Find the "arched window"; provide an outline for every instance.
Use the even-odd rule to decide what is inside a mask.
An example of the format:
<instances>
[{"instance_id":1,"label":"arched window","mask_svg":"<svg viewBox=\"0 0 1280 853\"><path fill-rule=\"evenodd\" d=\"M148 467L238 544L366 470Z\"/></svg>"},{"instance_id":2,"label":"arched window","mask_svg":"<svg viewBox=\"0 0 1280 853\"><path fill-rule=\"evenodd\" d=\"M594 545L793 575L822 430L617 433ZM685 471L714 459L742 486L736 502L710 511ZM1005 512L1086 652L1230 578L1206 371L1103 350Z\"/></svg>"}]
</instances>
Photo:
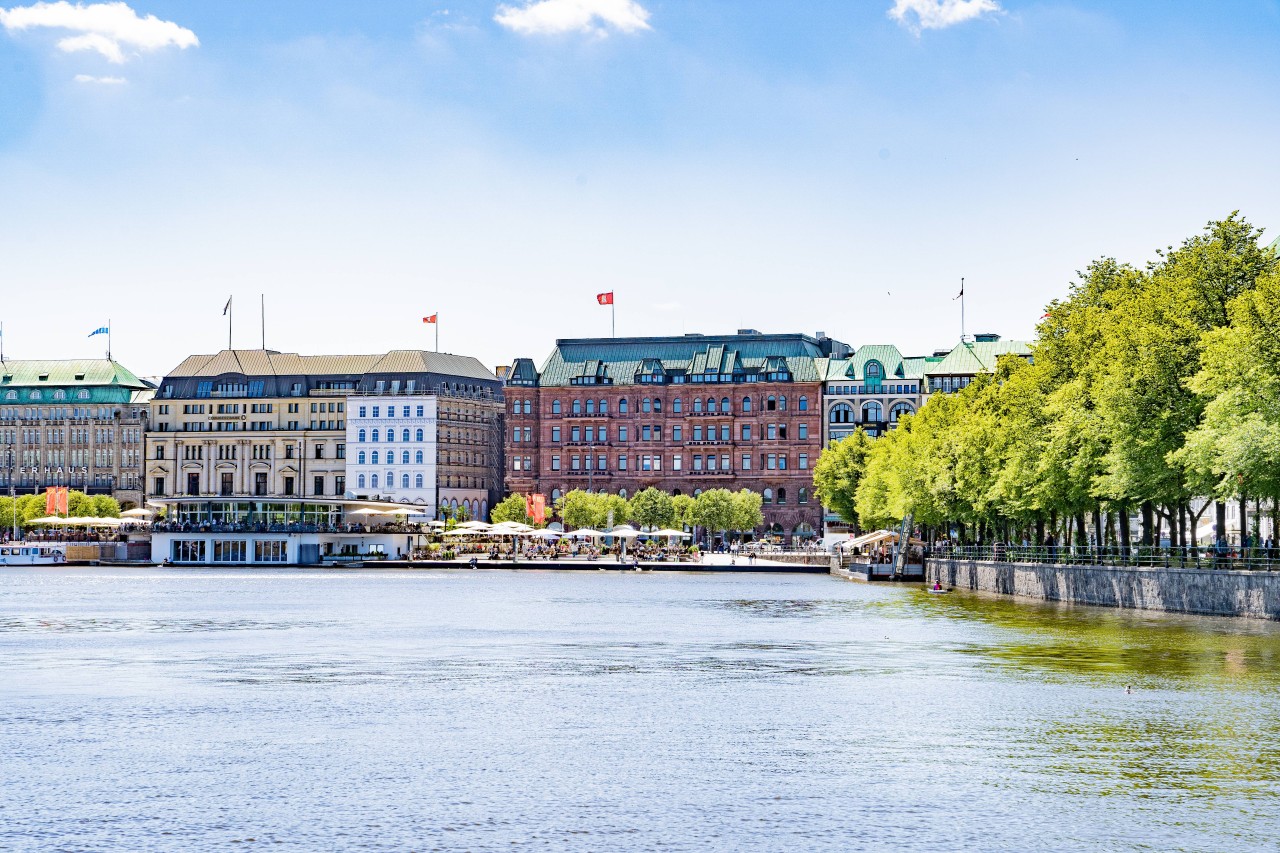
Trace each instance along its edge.
<instances>
[{"instance_id":1,"label":"arched window","mask_svg":"<svg viewBox=\"0 0 1280 853\"><path fill-rule=\"evenodd\" d=\"M777 409L777 399L771 395L767 397L766 404L766 411L773 411Z\"/></svg>"},{"instance_id":2,"label":"arched window","mask_svg":"<svg viewBox=\"0 0 1280 853\"><path fill-rule=\"evenodd\" d=\"M419 473L415 475L415 489L422 489L424 486L424 479L423 475Z\"/></svg>"},{"instance_id":3,"label":"arched window","mask_svg":"<svg viewBox=\"0 0 1280 853\"><path fill-rule=\"evenodd\" d=\"M783 411L787 410L787 399L785 395L779 397L778 410Z\"/></svg>"},{"instance_id":4,"label":"arched window","mask_svg":"<svg viewBox=\"0 0 1280 853\"><path fill-rule=\"evenodd\" d=\"M372 464L376 465L379 464L379 451L372 451Z\"/></svg>"},{"instance_id":5,"label":"arched window","mask_svg":"<svg viewBox=\"0 0 1280 853\"><path fill-rule=\"evenodd\" d=\"M781 504L786 502L786 492L785 488L780 487L777 491L777 503Z\"/></svg>"},{"instance_id":6,"label":"arched window","mask_svg":"<svg viewBox=\"0 0 1280 853\"><path fill-rule=\"evenodd\" d=\"M586 414L595 414L595 399L588 399L586 402Z\"/></svg>"},{"instance_id":7,"label":"arched window","mask_svg":"<svg viewBox=\"0 0 1280 853\"><path fill-rule=\"evenodd\" d=\"M410 479L409 475L406 473L402 474L401 481L401 486L406 489L409 488Z\"/></svg>"},{"instance_id":8,"label":"arched window","mask_svg":"<svg viewBox=\"0 0 1280 853\"><path fill-rule=\"evenodd\" d=\"M703 411L703 403L701 398L694 398L693 403L693 410L695 413L699 413Z\"/></svg>"},{"instance_id":9,"label":"arched window","mask_svg":"<svg viewBox=\"0 0 1280 853\"><path fill-rule=\"evenodd\" d=\"M694 490L693 496L695 497L700 496L702 492L702 489L698 488Z\"/></svg>"},{"instance_id":10,"label":"arched window","mask_svg":"<svg viewBox=\"0 0 1280 853\"><path fill-rule=\"evenodd\" d=\"M357 479L358 487L362 489L366 487L366 478L364 474L360 474Z\"/></svg>"},{"instance_id":11,"label":"arched window","mask_svg":"<svg viewBox=\"0 0 1280 853\"><path fill-rule=\"evenodd\" d=\"M742 403L742 412L747 413L752 412L752 402L750 397L744 397Z\"/></svg>"},{"instance_id":12,"label":"arched window","mask_svg":"<svg viewBox=\"0 0 1280 853\"><path fill-rule=\"evenodd\" d=\"M422 428L418 428L415 433L415 440L418 442L422 442L424 439L424 432Z\"/></svg>"},{"instance_id":13,"label":"arched window","mask_svg":"<svg viewBox=\"0 0 1280 853\"><path fill-rule=\"evenodd\" d=\"M379 476L376 474L371 474L371 488L377 489L379 485Z\"/></svg>"},{"instance_id":14,"label":"arched window","mask_svg":"<svg viewBox=\"0 0 1280 853\"><path fill-rule=\"evenodd\" d=\"M721 401L721 412L726 414L731 412L731 405L730 401L728 397L724 397Z\"/></svg>"},{"instance_id":15,"label":"arched window","mask_svg":"<svg viewBox=\"0 0 1280 853\"><path fill-rule=\"evenodd\" d=\"M662 411L662 400L655 398L653 401L653 411L656 413Z\"/></svg>"},{"instance_id":16,"label":"arched window","mask_svg":"<svg viewBox=\"0 0 1280 853\"><path fill-rule=\"evenodd\" d=\"M798 411L808 411L808 401L807 396L802 395L799 399L798 404Z\"/></svg>"},{"instance_id":17,"label":"arched window","mask_svg":"<svg viewBox=\"0 0 1280 853\"><path fill-rule=\"evenodd\" d=\"M358 432L358 442L365 442L367 437L366 429L361 428Z\"/></svg>"},{"instance_id":18,"label":"arched window","mask_svg":"<svg viewBox=\"0 0 1280 853\"><path fill-rule=\"evenodd\" d=\"M672 495L674 496L681 495L682 493L681 489L677 488L672 490Z\"/></svg>"},{"instance_id":19,"label":"arched window","mask_svg":"<svg viewBox=\"0 0 1280 853\"><path fill-rule=\"evenodd\" d=\"M845 424L854 422L854 415L852 407L846 403L841 402L831 407L828 416L829 423Z\"/></svg>"},{"instance_id":20,"label":"arched window","mask_svg":"<svg viewBox=\"0 0 1280 853\"><path fill-rule=\"evenodd\" d=\"M562 414L561 401L557 399L552 401L551 410L553 414Z\"/></svg>"},{"instance_id":21,"label":"arched window","mask_svg":"<svg viewBox=\"0 0 1280 853\"><path fill-rule=\"evenodd\" d=\"M864 376L869 383L877 383L882 379L884 374L883 369L879 362L873 360L867 362L864 366Z\"/></svg>"},{"instance_id":22,"label":"arched window","mask_svg":"<svg viewBox=\"0 0 1280 853\"><path fill-rule=\"evenodd\" d=\"M402 439L401 437L402 442L409 442L410 438L410 430L406 428L402 430Z\"/></svg>"},{"instance_id":23,"label":"arched window","mask_svg":"<svg viewBox=\"0 0 1280 853\"><path fill-rule=\"evenodd\" d=\"M600 399L598 406L598 412L601 414L608 414L608 401L605 399Z\"/></svg>"},{"instance_id":24,"label":"arched window","mask_svg":"<svg viewBox=\"0 0 1280 853\"><path fill-rule=\"evenodd\" d=\"M619 490L619 496L623 498L627 498L628 494L627 490L624 488Z\"/></svg>"},{"instance_id":25,"label":"arched window","mask_svg":"<svg viewBox=\"0 0 1280 853\"><path fill-rule=\"evenodd\" d=\"M770 488L764 488L762 495L762 503L773 503L773 490Z\"/></svg>"},{"instance_id":26,"label":"arched window","mask_svg":"<svg viewBox=\"0 0 1280 853\"><path fill-rule=\"evenodd\" d=\"M386 434L386 443L393 443L395 440L395 432L393 428L388 428Z\"/></svg>"},{"instance_id":27,"label":"arched window","mask_svg":"<svg viewBox=\"0 0 1280 853\"><path fill-rule=\"evenodd\" d=\"M380 435L379 429L376 428L372 430L372 442L376 443L379 441Z\"/></svg>"},{"instance_id":28,"label":"arched window","mask_svg":"<svg viewBox=\"0 0 1280 853\"><path fill-rule=\"evenodd\" d=\"M869 401L862 406L862 422L877 422L883 420L883 410L881 404L875 401Z\"/></svg>"},{"instance_id":29,"label":"arched window","mask_svg":"<svg viewBox=\"0 0 1280 853\"><path fill-rule=\"evenodd\" d=\"M410 454L408 450L404 450L401 455L402 463L406 465L409 464Z\"/></svg>"},{"instance_id":30,"label":"arched window","mask_svg":"<svg viewBox=\"0 0 1280 853\"><path fill-rule=\"evenodd\" d=\"M716 412L716 403L715 399L709 397L706 402L706 408L707 412Z\"/></svg>"},{"instance_id":31,"label":"arched window","mask_svg":"<svg viewBox=\"0 0 1280 853\"><path fill-rule=\"evenodd\" d=\"M424 460L424 456L423 451L419 450L415 452L415 464L423 464Z\"/></svg>"},{"instance_id":32,"label":"arched window","mask_svg":"<svg viewBox=\"0 0 1280 853\"><path fill-rule=\"evenodd\" d=\"M531 400L527 399L523 403L523 414L527 415L531 415Z\"/></svg>"},{"instance_id":33,"label":"arched window","mask_svg":"<svg viewBox=\"0 0 1280 853\"><path fill-rule=\"evenodd\" d=\"M385 481L387 489L394 489L395 485L395 477L394 472L390 470L386 472L386 479Z\"/></svg>"},{"instance_id":34,"label":"arched window","mask_svg":"<svg viewBox=\"0 0 1280 853\"><path fill-rule=\"evenodd\" d=\"M648 413L652 411L652 406L650 398L644 398L641 402L641 412Z\"/></svg>"},{"instance_id":35,"label":"arched window","mask_svg":"<svg viewBox=\"0 0 1280 853\"><path fill-rule=\"evenodd\" d=\"M582 414L582 401L578 399L575 399L572 404L572 414L577 415Z\"/></svg>"},{"instance_id":36,"label":"arched window","mask_svg":"<svg viewBox=\"0 0 1280 853\"><path fill-rule=\"evenodd\" d=\"M555 501L559 500L561 496L561 490L557 488L553 488L551 494L551 499L554 506Z\"/></svg>"},{"instance_id":37,"label":"arched window","mask_svg":"<svg viewBox=\"0 0 1280 853\"><path fill-rule=\"evenodd\" d=\"M629 407L628 402L626 398L619 399L618 408L620 414L627 414L629 411Z\"/></svg>"},{"instance_id":38,"label":"arched window","mask_svg":"<svg viewBox=\"0 0 1280 853\"><path fill-rule=\"evenodd\" d=\"M672 409L673 413L682 413L683 409L682 404L682 398L676 397L673 402Z\"/></svg>"},{"instance_id":39,"label":"arched window","mask_svg":"<svg viewBox=\"0 0 1280 853\"><path fill-rule=\"evenodd\" d=\"M358 456L358 464L366 464L366 455L365 451L359 451Z\"/></svg>"},{"instance_id":40,"label":"arched window","mask_svg":"<svg viewBox=\"0 0 1280 853\"><path fill-rule=\"evenodd\" d=\"M800 487L798 491L798 504L808 504L808 490L804 487Z\"/></svg>"},{"instance_id":41,"label":"arched window","mask_svg":"<svg viewBox=\"0 0 1280 853\"><path fill-rule=\"evenodd\" d=\"M902 415L912 414L914 410L909 404L900 402L893 405L890 410L890 423L896 423Z\"/></svg>"}]
</instances>

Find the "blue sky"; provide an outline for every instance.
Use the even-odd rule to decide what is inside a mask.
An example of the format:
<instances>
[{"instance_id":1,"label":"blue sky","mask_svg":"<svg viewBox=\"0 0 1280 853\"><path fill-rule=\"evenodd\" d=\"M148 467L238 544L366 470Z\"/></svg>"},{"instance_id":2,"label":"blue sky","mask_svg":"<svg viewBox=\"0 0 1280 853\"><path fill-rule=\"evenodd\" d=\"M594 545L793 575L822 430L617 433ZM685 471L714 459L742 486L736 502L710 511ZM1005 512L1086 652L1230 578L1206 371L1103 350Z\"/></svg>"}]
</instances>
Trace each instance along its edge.
<instances>
[{"instance_id":1,"label":"blue sky","mask_svg":"<svg viewBox=\"0 0 1280 853\"><path fill-rule=\"evenodd\" d=\"M101 354L88 332L112 318L116 357L141 373L162 374L187 354L226 345L225 300L235 295L235 345L259 346L258 296L266 293L268 347L306 352L370 352L432 344L421 316L439 312L442 348L500 364L525 354L541 360L556 338L609 333L609 315L593 294L616 290L619 334L821 330L854 344L892 342L915 355L952 345L959 336L958 279L966 277L968 330L1028 337L1043 309L1092 258L1108 254L1139 263L1233 209L1280 234L1280 2L1023 2L1019 0L874 0L806 3L606 0L330 3L131 2L127 5L26 4L0 10L0 247L5 353L12 357L80 357Z\"/></svg>"}]
</instances>

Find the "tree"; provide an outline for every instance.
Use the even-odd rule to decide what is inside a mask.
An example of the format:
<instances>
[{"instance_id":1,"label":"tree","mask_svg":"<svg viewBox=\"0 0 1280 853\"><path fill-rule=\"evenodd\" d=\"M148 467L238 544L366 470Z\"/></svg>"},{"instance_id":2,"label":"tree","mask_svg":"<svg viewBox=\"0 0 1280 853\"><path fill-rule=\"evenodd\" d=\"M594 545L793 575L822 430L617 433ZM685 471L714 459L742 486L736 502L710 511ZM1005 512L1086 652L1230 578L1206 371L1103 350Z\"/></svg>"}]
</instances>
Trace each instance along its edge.
<instances>
[{"instance_id":1,"label":"tree","mask_svg":"<svg viewBox=\"0 0 1280 853\"><path fill-rule=\"evenodd\" d=\"M116 518L120 517L121 508L119 503L114 497L107 495L95 495L92 499L93 516L101 518Z\"/></svg>"},{"instance_id":2,"label":"tree","mask_svg":"<svg viewBox=\"0 0 1280 853\"><path fill-rule=\"evenodd\" d=\"M564 524L571 528L595 528L603 525L598 516L598 503L595 499L595 495L575 488L562 496L558 502L558 512Z\"/></svg>"},{"instance_id":3,"label":"tree","mask_svg":"<svg viewBox=\"0 0 1280 853\"><path fill-rule=\"evenodd\" d=\"M653 487L648 487L638 493L630 500L629 515L641 528L657 529L670 527L677 521L671 495Z\"/></svg>"},{"instance_id":4,"label":"tree","mask_svg":"<svg viewBox=\"0 0 1280 853\"><path fill-rule=\"evenodd\" d=\"M813 481L816 495L823 505L849 524L857 524L856 492L866 467L866 460L873 441L862 428L858 428L853 434L830 444L822 451L814 468Z\"/></svg>"},{"instance_id":5,"label":"tree","mask_svg":"<svg viewBox=\"0 0 1280 853\"><path fill-rule=\"evenodd\" d=\"M491 519L493 523L512 522L524 524L533 524L526 512L527 507L525 497L519 493L510 495L493 507L491 511Z\"/></svg>"},{"instance_id":6,"label":"tree","mask_svg":"<svg viewBox=\"0 0 1280 853\"><path fill-rule=\"evenodd\" d=\"M695 498L693 515L697 523L711 532L726 532L733 528L735 517L735 506L733 493L726 489L710 489L703 492Z\"/></svg>"},{"instance_id":7,"label":"tree","mask_svg":"<svg viewBox=\"0 0 1280 853\"><path fill-rule=\"evenodd\" d=\"M672 496L671 500L674 517L674 527L691 527L695 525L694 513L695 499L688 495L681 494Z\"/></svg>"},{"instance_id":8,"label":"tree","mask_svg":"<svg viewBox=\"0 0 1280 853\"><path fill-rule=\"evenodd\" d=\"M753 531L764 524L762 509L762 498L760 494L744 488L733 494L733 509L731 525L731 529L740 532Z\"/></svg>"}]
</instances>

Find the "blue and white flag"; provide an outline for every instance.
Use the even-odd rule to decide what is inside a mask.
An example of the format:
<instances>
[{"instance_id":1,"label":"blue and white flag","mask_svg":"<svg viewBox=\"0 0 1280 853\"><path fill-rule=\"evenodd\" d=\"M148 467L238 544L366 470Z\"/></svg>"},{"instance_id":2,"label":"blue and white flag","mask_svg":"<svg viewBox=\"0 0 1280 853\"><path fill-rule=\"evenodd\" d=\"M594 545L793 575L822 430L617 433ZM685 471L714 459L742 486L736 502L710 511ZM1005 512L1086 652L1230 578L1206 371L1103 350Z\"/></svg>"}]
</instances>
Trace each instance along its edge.
<instances>
[{"instance_id":1,"label":"blue and white flag","mask_svg":"<svg viewBox=\"0 0 1280 853\"><path fill-rule=\"evenodd\" d=\"M88 337L92 337L99 334L109 334L109 328L105 326L98 328L89 334Z\"/></svg>"}]
</instances>

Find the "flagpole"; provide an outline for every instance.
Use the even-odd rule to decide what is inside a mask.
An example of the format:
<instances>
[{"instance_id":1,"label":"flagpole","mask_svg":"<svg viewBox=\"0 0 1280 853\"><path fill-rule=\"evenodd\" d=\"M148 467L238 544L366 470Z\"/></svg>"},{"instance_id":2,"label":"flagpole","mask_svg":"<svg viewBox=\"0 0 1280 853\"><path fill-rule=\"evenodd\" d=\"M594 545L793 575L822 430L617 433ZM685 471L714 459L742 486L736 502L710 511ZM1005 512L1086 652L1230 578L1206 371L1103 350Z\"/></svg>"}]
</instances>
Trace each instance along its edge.
<instances>
[{"instance_id":1,"label":"flagpole","mask_svg":"<svg viewBox=\"0 0 1280 853\"><path fill-rule=\"evenodd\" d=\"M435 334L435 352L439 354L439 324L438 315L437 313L435 322L433 323Z\"/></svg>"},{"instance_id":2,"label":"flagpole","mask_svg":"<svg viewBox=\"0 0 1280 853\"><path fill-rule=\"evenodd\" d=\"M228 321L228 350L232 350L232 331L233 309L232 299L229 298L227 311Z\"/></svg>"},{"instance_id":3,"label":"flagpole","mask_svg":"<svg viewBox=\"0 0 1280 853\"><path fill-rule=\"evenodd\" d=\"M261 323L262 345L262 349L266 351L265 338L265 293L260 294L261 306Z\"/></svg>"},{"instance_id":4,"label":"flagpole","mask_svg":"<svg viewBox=\"0 0 1280 853\"><path fill-rule=\"evenodd\" d=\"M965 311L964 288L964 277L962 277L961 282L960 300L961 302L961 343L964 343L965 339Z\"/></svg>"},{"instance_id":5,"label":"flagpole","mask_svg":"<svg viewBox=\"0 0 1280 853\"><path fill-rule=\"evenodd\" d=\"M611 311L611 336L616 338L616 297L611 293L610 303Z\"/></svg>"},{"instance_id":6,"label":"flagpole","mask_svg":"<svg viewBox=\"0 0 1280 853\"><path fill-rule=\"evenodd\" d=\"M108 335L107 360L111 362L112 336L112 322L109 317L107 331Z\"/></svg>"}]
</instances>

